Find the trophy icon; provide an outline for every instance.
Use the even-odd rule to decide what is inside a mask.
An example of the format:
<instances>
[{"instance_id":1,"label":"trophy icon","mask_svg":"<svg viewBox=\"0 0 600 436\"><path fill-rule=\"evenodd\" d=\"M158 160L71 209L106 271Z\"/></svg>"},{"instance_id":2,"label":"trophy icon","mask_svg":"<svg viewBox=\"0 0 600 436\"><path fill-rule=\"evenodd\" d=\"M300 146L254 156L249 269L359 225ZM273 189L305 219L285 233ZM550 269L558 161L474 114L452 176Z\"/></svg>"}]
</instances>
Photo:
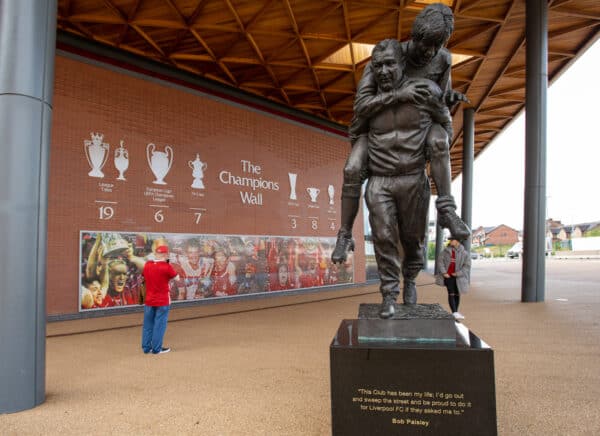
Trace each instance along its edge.
<instances>
[{"instance_id":1,"label":"trophy icon","mask_svg":"<svg viewBox=\"0 0 600 436\"><path fill-rule=\"evenodd\" d=\"M292 200L297 200L296 189L296 184L297 174L293 173L288 173L289 180L290 186L290 194L289 199Z\"/></svg>"},{"instance_id":2,"label":"trophy icon","mask_svg":"<svg viewBox=\"0 0 600 436\"><path fill-rule=\"evenodd\" d=\"M109 143L103 143L103 134L90 132L92 140L84 140L84 149L87 160L92 169L88 174L89 176L94 177L103 178L105 174L101 171L108 158Z\"/></svg>"},{"instance_id":3,"label":"trophy icon","mask_svg":"<svg viewBox=\"0 0 600 436\"><path fill-rule=\"evenodd\" d=\"M124 141L122 139L120 142L120 147L115 150L114 162L115 168L119 171L119 175L116 180L121 180L125 181L124 173L128 168L129 164L128 151L123 146Z\"/></svg>"},{"instance_id":4,"label":"trophy icon","mask_svg":"<svg viewBox=\"0 0 600 436\"><path fill-rule=\"evenodd\" d=\"M169 171L171 167L173 159L173 149L168 145L165 146L165 152L157 151L154 143L149 143L147 146L147 158L149 166L156 178L153 182L154 184L165 185L167 183L163 180Z\"/></svg>"},{"instance_id":5,"label":"trophy icon","mask_svg":"<svg viewBox=\"0 0 600 436\"><path fill-rule=\"evenodd\" d=\"M334 192L335 194L334 186L330 184L328 187L329 204L332 205L334 205Z\"/></svg>"},{"instance_id":6,"label":"trophy icon","mask_svg":"<svg viewBox=\"0 0 600 436\"><path fill-rule=\"evenodd\" d=\"M315 187L310 187L306 189L310 197L311 201L311 202L315 203L317 202L317 198L321 190Z\"/></svg>"},{"instance_id":7,"label":"trophy icon","mask_svg":"<svg viewBox=\"0 0 600 436\"><path fill-rule=\"evenodd\" d=\"M207 167L207 163L201 161L197 152L195 161L188 161L188 164L192 170L192 175L194 179L191 187L197 189L203 189L205 188L204 184L202 180L204 176L204 171Z\"/></svg>"},{"instance_id":8,"label":"trophy icon","mask_svg":"<svg viewBox=\"0 0 600 436\"><path fill-rule=\"evenodd\" d=\"M129 248L129 243L118 233L103 233L102 236L103 252L103 256L107 258L117 258L124 255Z\"/></svg>"}]
</instances>

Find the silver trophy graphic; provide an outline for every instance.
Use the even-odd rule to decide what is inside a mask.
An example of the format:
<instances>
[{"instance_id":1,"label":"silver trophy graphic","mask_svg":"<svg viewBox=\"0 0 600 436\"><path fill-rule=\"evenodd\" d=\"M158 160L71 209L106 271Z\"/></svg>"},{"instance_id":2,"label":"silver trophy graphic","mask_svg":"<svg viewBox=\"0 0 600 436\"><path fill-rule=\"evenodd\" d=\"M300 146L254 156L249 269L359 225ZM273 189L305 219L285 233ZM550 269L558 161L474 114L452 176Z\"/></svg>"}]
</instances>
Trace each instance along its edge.
<instances>
[{"instance_id":1,"label":"silver trophy graphic","mask_svg":"<svg viewBox=\"0 0 600 436\"><path fill-rule=\"evenodd\" d=\"M108 158L109 144L107 143L103 143L103 134L90 132L92 140L84 140L84 149L87 160L92 169L88 174L89 176L94 177L103 178L104 174L101 170L105 164Z\"/></svg>"},{"instance_id":2,"label":"silver trophy graphic","mask_svg":"<svg viewBox=\"0 0 600 436\"><path fill-rule=\"evenodd\" d=\"M201 161L198 152L194 161L188 161L188 164L192 170L192 176L194 179L191 187L197 189L204 189L205 187L202 179L203 179L204 175L204 171L207 167L207 163Z\"/></svg>"},{"instance_id":3,"label":"silver trophy graphic","mask_svg":"<svg viewBox=\"0 0 600 436\"><path fill-rule=\"evenodd\" d=\"M330 184L328 187L329 204L332 205L334 205L334 192L335 194L334 186Z\"/></svg>"},{"instance_id":4,"label":"silver trophy graphic","mask_svg":"<svg viewBox=\"0 0 600 436\"><path fill-rule=\"evenodd\" d=\"M311 200L311 202L315 203L317 202L317 198L321 190L315 187L308 187L307 190Z\"/></svg>"},{"instance_id":5,"label":"silver trophy graphic","mask_svg":"<svg viewBox=\"0 0 600 436\"><path fill-rule=\"evenodd\" d=\"M129 163L128 153L127 149L125 149L123 145L124 141L122 139L120 142L120 147L115 150L114 162L115 168L119 171L119 175L116 180L121 180L125 181L124 172L128 169Z\"/></svg>"},{"instance_id":6,"label":"silver trophy graphic","mask_svg":"<svg viewBox=\"0 0 600 436\"><path fill-rule=\"evenodd\" d=\"M107 258L118 258L119 256L123 256L129 247L129 243L118 233L102 233L103 256Z\"/></svg>"},{"instance_id":7,"label":"silver trophy graphic","mask_svg":"<svg viewBox=\"0 0 600 436\"><path fill-rule=\"evenodd\" d=\"M163 180L171 168L173 158L173 149L168 145L165 146L164 152L156 150L156 145L150 142L147 146L147 157L149 166L157 179L152 182L155 184L164 185L167 183Z\"/></svg>"},{"instance_id":8,"label":"silver trophy graphic","mask_svg":"<svg viewBox=\"0 0 600 436\"><path fill-rule=\"evenodd\" d=\"M292 200L297 200L296 190L296 186L297 174L293 173L288 173L289 180L290 186L290 194L289 199Z\"/></svg>"}]
</instances>

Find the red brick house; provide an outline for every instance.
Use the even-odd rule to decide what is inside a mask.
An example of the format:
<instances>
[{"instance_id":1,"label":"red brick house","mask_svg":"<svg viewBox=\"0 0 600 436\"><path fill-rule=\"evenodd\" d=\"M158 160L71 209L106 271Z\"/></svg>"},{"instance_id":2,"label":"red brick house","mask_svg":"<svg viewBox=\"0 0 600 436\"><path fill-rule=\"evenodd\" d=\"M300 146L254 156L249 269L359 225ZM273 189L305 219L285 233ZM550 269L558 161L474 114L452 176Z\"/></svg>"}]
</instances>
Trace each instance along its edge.
<instances>
[{"instance_id":1,"label":"red brick house","mask_svg":"<svg viewBox=\"0 0 600 436\"><path fill-rule=\"evenodd\" d=\"M516 230L506 225L502 224L494 227L485 227L481 226L473 231L472 240L472 246L475 247L482 246L505 245L511 245L519 241L519 232Z\"/></svg>"}]
</instances>

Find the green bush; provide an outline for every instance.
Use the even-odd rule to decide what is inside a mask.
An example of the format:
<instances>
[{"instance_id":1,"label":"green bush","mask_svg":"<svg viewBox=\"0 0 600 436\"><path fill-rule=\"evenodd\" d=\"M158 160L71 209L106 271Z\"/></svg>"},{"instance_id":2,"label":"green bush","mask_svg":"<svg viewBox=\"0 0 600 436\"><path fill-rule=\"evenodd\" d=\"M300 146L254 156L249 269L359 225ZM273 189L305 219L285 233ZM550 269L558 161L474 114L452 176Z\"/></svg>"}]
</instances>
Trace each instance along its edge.
<instances>
[{"instance_id":1,"label":"green bush","mask_svg":"<svg viewBox=\"0 0 600 436\"><path fill-rule=\"evenodd\" d=\"M496 246L494 245L484 247L472 247L471 251L478 253L482 257L487 257L489 258L494 257L494 258L498 257L502 257L506 256L507 251L513 246L511 245L500 245Z\"/></svg>"},{"instance_id":2,"label":"green bush","mask_svg":"<svg viewBox=\"0 0 600 436\"><path fill-rule=\"evenodd\" d=\"M428 242L428 246L427 259L430 260L435 260L435 242L430 242L432 241Z\"/></svg>"},{"instance_id":3,"label":"green bush","mask_svg":"<svg viewBox=\"0 0 600 436\"><path fill-rule=\"evenodd\" d=\"M600 228L597 228L585 233L584 236L585 237L596 237L600 236Z\"/></svg>"}]
</instances>

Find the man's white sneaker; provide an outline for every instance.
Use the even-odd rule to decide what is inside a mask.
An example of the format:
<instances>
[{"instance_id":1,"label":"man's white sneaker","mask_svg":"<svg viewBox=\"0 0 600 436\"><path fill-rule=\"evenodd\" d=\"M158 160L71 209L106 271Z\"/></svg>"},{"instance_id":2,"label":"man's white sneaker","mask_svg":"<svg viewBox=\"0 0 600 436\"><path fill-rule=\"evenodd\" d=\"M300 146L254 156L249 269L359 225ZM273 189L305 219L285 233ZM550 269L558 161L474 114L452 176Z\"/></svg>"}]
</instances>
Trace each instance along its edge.
<instances>
[{"instance_id":1,"label":"man's white sneaker","mask_svg":"<svg viewBox=\"0 0 600 436\"><path fill-rule=\"evenodd\" d=\"M466 318L460 313L458 312L453 312L453 314L452 314L456 321L457 320L461 320Z\"/></svg>"}]
</instances>

